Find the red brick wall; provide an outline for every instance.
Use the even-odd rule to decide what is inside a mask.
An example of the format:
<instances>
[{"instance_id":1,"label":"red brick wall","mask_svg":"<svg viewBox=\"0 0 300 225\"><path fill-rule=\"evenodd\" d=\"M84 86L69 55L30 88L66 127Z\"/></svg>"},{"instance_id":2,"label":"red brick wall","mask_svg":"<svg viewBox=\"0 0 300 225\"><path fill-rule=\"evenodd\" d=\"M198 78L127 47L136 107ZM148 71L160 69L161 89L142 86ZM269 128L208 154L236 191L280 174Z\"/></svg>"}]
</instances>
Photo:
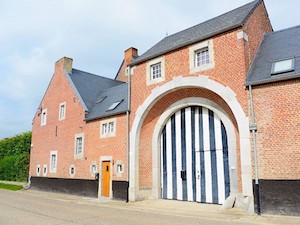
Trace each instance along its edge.
<instances>
[{"instance_id":1,"label":"red brick wall","mask_svg":"<svg viewBox=\"0 0 300 225\"><path fill-rule=\"evenodd\" d=\"M257 126L257 144L258 154L259 176L260 179L300 179L300 168L299 164L300 160L300 116L299 112L300 108L300 80L294 80L269 84L253 87L253 93L255 117Z\"/></svg>"},{"instance_id":2,"label":"red brick wall","mask_svg":"<svg viewBox=\"0 0 300 225\"><path fill-rule=\"evenodd\" d=\"M172 80L175 76L193 76L204 75L217 82L232 89L235 93L236 97L243 109L247 117L249 109L248 93L244 85L249 63L254 57L262 36L264 32L268 32L272 30L264 5L262 3L253 13L243 27L231 31L214 37L213 39L214 59L214 67L204 71L190 74L189 63L189 47L184 47L164 55L165 67L165 80L159 83L147 86L146 83L146 62L137 65L132 76L131 111L131 115L135 115L137 109L151 93L154 88ZM158 118L168 105L186 96L193 96L206 97L219 103L220 99L218 96L213 97L204 93L203 90L193 91L191 95L182 90L170 94L155 104L144 122L141 132L139 151L140 187L151 187L152 177L151 134L153 133L154 125ZM237 130L237 156L239 183L239 188L241 191L241 176L239 143L238 132ZM249 40L248 44L242 39L238 40L237 33L244 30L248 34ZM228 106L223 102L221 105L224 110L228 110ZM232 115L233 124L235 120ZM133 121L132 117L131 126Z\"/></svg>"},{"instance_id":3,"label":"red brick wall","mask_svg":"<svg viewBox=\"0 0 300 225\"><path fill-rule=\"evenodd\" d=\"M273 31L273 29L269 19L268 14L266 10L264 2L262 2L253 13L247 21L243 27L243 29L246 33L248 36L249 40L245 43L246 69L247 71L254 58L256 53L262 37L264 33L268 33Z\"/></svg>"},{"instance_id":4,"label":"red brick wall","mask_svg":"<svg viewBox=\"0 0 300 225\"><path fill-rule=\"evenodd\" d=\"M115 116L117 125L115 137L100 138L100 125L101 119L86 123L84 119L85 112L77 96L73 90L62 69L62 65L58 65L56 70L43 99L41 103L42 108L47 110L47 122L45 126L40 126L41 120L41 115L36 114L33 121L32 134L32 142L33 146L31 150L30 172L32 176L36 176L36 165L40 164L42 169L44 164L48 166L48 170L47 177L71 178L69 172L70 164L75 164L75 174L74 178L87 179L94 179L94 175L90 171L90 167L93 161L97 164L99 169L100 156L112 156L114 162L121 159L124 164L124 174L118 178L114 171L112 179L119 180L127 180L127 175L126 168L127 163L126 150L126 114ZM75 134L84 133L84 156L80 159L74 159L74 154ZM50 152L54 150L58 151L57 162L57 173L50 173ZM65 120L59 121L58 117L59 113L59 104L66 101L66 116Z\"/></svg>"}]
</instances>

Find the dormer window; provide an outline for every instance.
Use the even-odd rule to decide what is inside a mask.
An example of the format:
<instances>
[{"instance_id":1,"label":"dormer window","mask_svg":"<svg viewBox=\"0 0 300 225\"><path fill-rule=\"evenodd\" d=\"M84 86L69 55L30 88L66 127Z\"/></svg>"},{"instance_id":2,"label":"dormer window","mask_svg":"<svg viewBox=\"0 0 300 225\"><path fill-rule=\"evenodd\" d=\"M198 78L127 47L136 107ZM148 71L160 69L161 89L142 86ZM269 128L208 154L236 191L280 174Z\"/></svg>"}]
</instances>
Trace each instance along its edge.
<instances>
[{"instance_id":1,"label":"dormer window","mask_svg":"<svg viewBox=\"0 0 300 225\"><path fill-rule=\"evenodd\" d=\"M123 100L124 99L120 100L116 102L115 102L106 110L109 111L114 110Z\"/></svg>"},{"instance_id":2,"label":"dormer window","mask_svg":"<svg viewBox=\"0 0 300 225\"><path fill-rule=\"evenodd\" d=\"M290 58L290 59L281 60L279 61L273 62L272 67L272 74L278 74L283 73L290 72L294 70L294 58Z\"/></svg>"}]
</instances>

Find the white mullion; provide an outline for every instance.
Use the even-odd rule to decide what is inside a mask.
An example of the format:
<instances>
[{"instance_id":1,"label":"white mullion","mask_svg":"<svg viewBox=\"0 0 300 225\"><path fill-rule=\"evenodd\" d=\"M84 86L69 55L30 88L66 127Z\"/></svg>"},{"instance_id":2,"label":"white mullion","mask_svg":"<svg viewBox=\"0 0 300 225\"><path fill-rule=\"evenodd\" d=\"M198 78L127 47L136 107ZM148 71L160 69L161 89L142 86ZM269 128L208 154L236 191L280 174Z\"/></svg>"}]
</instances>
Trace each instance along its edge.
<instances>
[{"instance_id":1,"label":"white mullion","mask_svg":"<svg viewBox=\"0 0 300 225\"><path fill-rule=\"evenodd\" d=\"M219 117L215 114L214 118L215 128L215 133L216 153L217 168L218 186L218 199L220 204L223 204L225 199L225 193L224 176L224 172L223 153L222 139L221 126L221 122Z\"/></svg>"},{"instance_id":2,"label":"white mullion","mask_svg":"<svg viewBox=\"0 0 300 225\"><path fill-rule=\"evenodd\" d=\"M212 185L211 166L210 144L209 129L209 117L208 110L207 108L203 108L203 123L204 147L204 151L205 171L205 184L206 198L206 202L208 203L212 203Z\"/></svg>"},{"instance_id":3,"label":"white mullion","mask_svg":"<svg viewBox=\"0 0 300 225\"><path fill-rule=\"evenodd\" d=\"M172 199L173 197L173 192L172 175L172 151L171 126L171 120L169 120L166 125L166 145L167 163L167 197L168 199Z\"/></svg>"},{"instance_id":4,"label":"white mullion","mask_svg":"<svg viewBox=\"0 0 300 225\"><path fill-rule=\"evenodd\" d=\"M188 201L193 201L193 193L192 174L192 148L191 122L191 108L189 107L190 108L186 108L185 112L186 128L186 169L187 187L187 197Z\"/></svg>"},{"instance_id":5,"label":"white mullion","mask_svg":"<svg viewBox=\"0 0 300 225\"><path fill-rule=\"evenodd\" d=\"M182 164L181 143L181 114L179 110L175 115L175 120L176 138L176 159L177 177L177 198L178 200L182 200L182 180L180 175L181 175Z\"/></svg>"},{"instance_id":6,"label":"white mullion","mask_svg":"<svg viewBox=\"0 0 300 225\"><path fill-rule=\"evenodd\" d=\"M199 202L201 201L201 180L200 163L200 148L199 131L199 108L196 108L195 111L195 151L196 151L195 155L196 173L196 201Z\"/></svg>"}]
</instances>

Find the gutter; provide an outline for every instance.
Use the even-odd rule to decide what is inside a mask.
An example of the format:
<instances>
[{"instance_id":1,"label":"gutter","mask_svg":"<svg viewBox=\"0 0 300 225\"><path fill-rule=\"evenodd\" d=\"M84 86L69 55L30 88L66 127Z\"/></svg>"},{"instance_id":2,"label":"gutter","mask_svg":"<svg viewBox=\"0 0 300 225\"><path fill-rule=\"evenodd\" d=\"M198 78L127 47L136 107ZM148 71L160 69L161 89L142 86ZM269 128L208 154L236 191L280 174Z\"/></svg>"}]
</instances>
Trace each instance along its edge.
<instances>
[{"instance_id":1,"label":"gutter","mask_svg":"<svg viewBox=\"0 0 300 225\"><path fill-rule=\"evenodd\" d=\"M250 130L252 134L253 147L254 153L254 157L255 175L255 192L257 211L258 215L261 215L260 193L259 184L258 164L257 150L256 139L256 135L257 127L255 121L254 109L253 104L252 87L250 84L249 87L250 101L251 121Z\"/></svg>"},{"instance_id":2,"label":"gutter","mask_svg":"<svg viewBox=\"0 0 300 225\"><path fill-rule=\"evenodd\" d=\"M130 166L130 115L131 97L131 70L129 65L128 82L128 108L126 112L126 116L127 128L126 126L127 132L126 131L127 135L126 145L127 149L127 180L128 186L127 191L127 198L126 202L130 201L129 200L129 188L130 172L129 170Z\"/></svg>"}]
</instances>

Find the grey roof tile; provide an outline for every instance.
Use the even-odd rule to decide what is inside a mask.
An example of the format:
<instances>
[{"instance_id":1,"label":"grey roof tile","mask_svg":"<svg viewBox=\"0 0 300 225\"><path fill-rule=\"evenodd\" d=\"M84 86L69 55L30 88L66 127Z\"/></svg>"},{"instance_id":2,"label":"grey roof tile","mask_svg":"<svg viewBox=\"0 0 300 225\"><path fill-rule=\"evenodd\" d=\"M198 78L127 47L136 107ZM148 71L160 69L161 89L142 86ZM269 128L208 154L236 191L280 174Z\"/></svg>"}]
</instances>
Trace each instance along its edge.
<instances>
[{"instance_id":1,"label":"grey roof tile","mask_svg":"<svg viewBox=\"0 0 300 225\"><path fill-rule=\"evenodd\" d=\"M284 80L300 77L300 26L294 27L279 31L270 33L265 35L260 45L259 49L247 75L246 81L246 85L254 85ZM294 57L295 61L294 66L294 71L284 73L272 74L272 64L276 61L282 60Z\"/></svg>"},{"instance_id":2,"label":"grey roof tile","mask_svg":"<svg viewBox=\"0 0 300 225\"><path fill-rule=\"evenodd\" d=\"M156 57L179 48L192 44L211 37L229 30L242 26L255 9L263 0L256 0L219 16L209 20L187 29L166 37L151 48L143 54L134 60L131 65L135 65L142 62Z\"/></svg>"},{"instance_id":3,"label":"grey roof tile","mask_svg":"<svg viewBox=\"0 0 300 225\"><path fill-rule=\"evenodd\" d=\"M119 114L128 111L128 85L127 83L123 83L123 84L104 90L101 92L99 94L93 108L86 118L87 121ZM119 102L117 101L121 101L121 102L117 107L112 110L108 110L110 106L116 102Z\"/></svg>"},{"instance_id":4,"label":"grey roof tile","mask_svg":"<svg viewBox=\"0 0 300 225\"><path fill-rule=\"evenodd\" d=\"M105 117L122 113L128 111L128 84L121 81L116 80L103 77L85 72L79 70L73 69L71 74L68 74L70 78L74 85L75 90L80 96L84 103L87 108L88 112L85 119L88 120L86 121ZM109 106L119 100L123 100L115 109L108 111ZM101 103L98 101L104 97L106 97Z\"/></svg>"}]
</instances>

